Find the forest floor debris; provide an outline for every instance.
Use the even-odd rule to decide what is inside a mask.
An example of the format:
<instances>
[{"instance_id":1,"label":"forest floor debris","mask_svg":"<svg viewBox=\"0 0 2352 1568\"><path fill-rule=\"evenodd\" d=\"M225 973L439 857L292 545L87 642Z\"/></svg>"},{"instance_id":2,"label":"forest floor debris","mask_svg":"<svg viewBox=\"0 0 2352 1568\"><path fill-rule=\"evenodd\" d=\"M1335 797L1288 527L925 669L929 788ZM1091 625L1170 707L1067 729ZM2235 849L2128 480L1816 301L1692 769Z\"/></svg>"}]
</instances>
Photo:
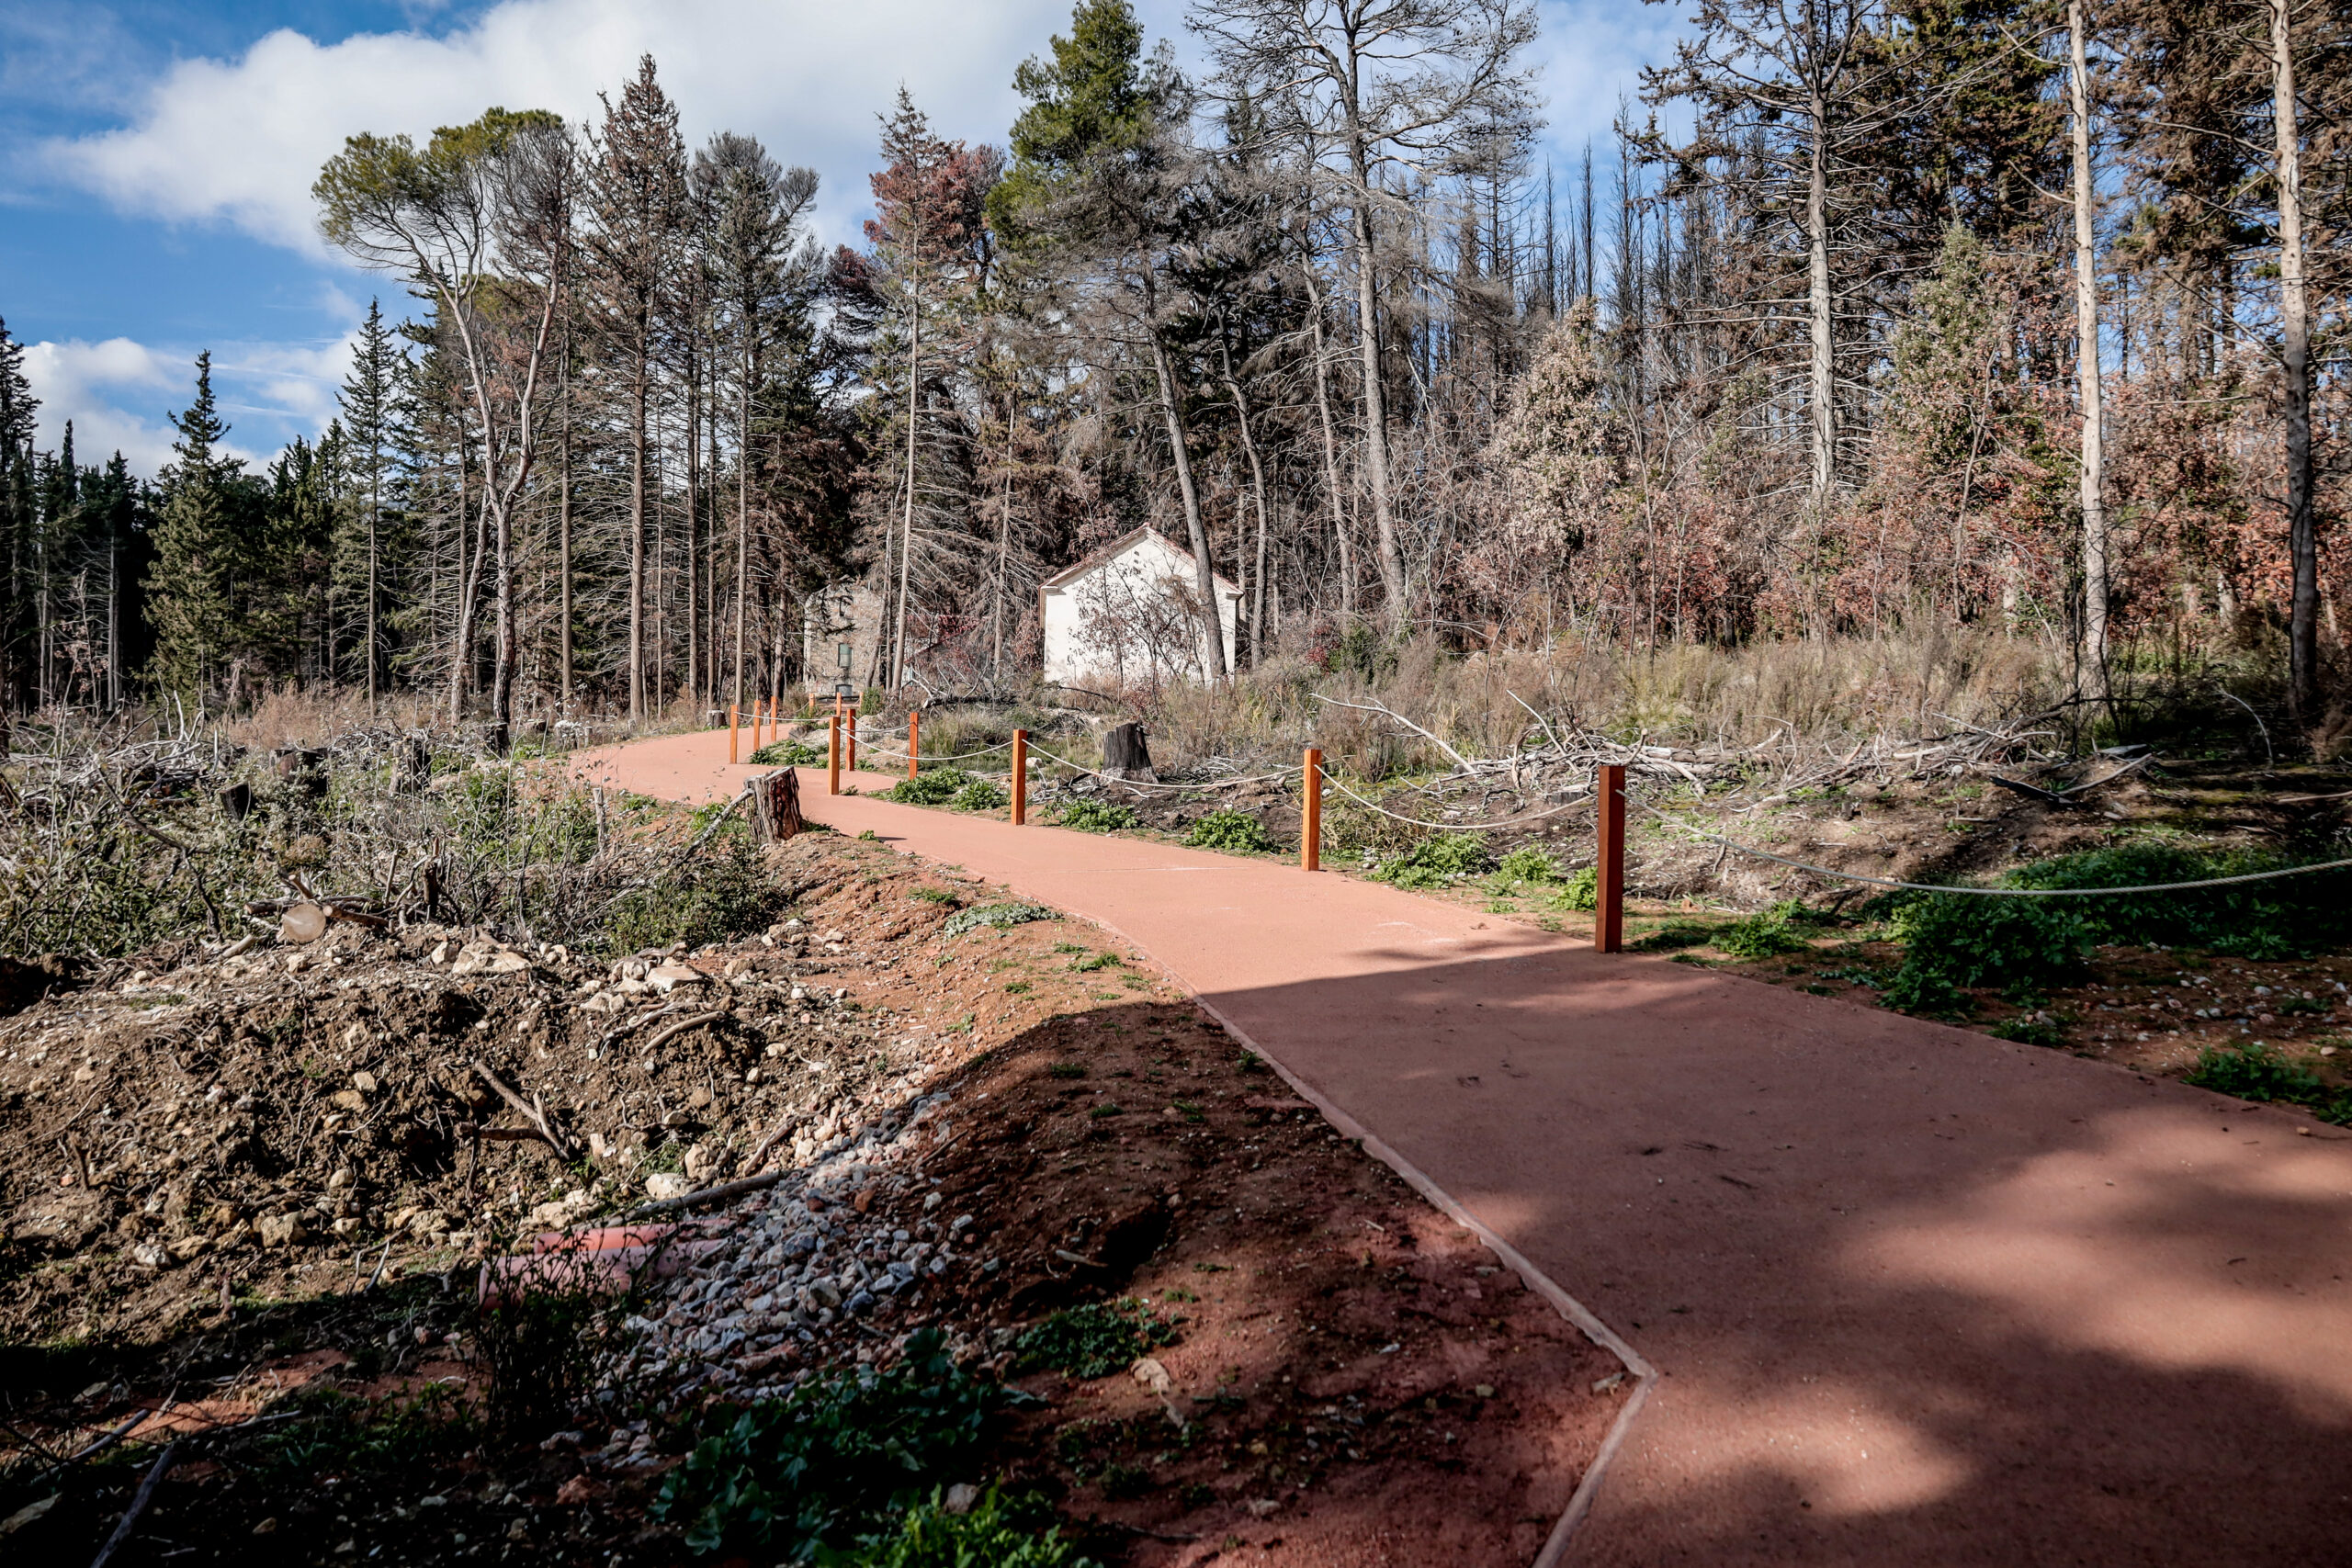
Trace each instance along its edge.
<instances>
[{"instance_id":1,"label":"forest floor debris","mask_svg":"<svg viewBox=\"0 0 2352 1568\"><path fill-rule=\"evenodd\" d=\"M1532 1557L1615 1415L1617 1364L1286 1089L1132 952L958 871L820 831L763 855L775 917L760 936L597 956L487 926L330 927L315 943L160 943L99 980L0 1018L0 1355L8 1363L0 1495L12 1550L86 1557L168 1440L183 1442L118 1562L197 1560L433 1562L673 1562L693 1560L688 1523L650 1514L684 1452L759 1400L894 1360L926 1329L974 1376L1023 1391L968 1471L939 1478L1046 1499L1098 1561L1192 1563L1246 1542L1274 1562L1337 1561L1378 1540L1418 1560ZM604 1227L667 1254L626 1300L551 1297L572 1320L502 1317L474 1299L483 1264ZM1056 1352L1107 1310L1148 1318L1148 1351L1097 1366ZM780 1172L767 1190L632 1222L648 1202L729 1181L756 1164Z\"/></svg>"}]
</instances>

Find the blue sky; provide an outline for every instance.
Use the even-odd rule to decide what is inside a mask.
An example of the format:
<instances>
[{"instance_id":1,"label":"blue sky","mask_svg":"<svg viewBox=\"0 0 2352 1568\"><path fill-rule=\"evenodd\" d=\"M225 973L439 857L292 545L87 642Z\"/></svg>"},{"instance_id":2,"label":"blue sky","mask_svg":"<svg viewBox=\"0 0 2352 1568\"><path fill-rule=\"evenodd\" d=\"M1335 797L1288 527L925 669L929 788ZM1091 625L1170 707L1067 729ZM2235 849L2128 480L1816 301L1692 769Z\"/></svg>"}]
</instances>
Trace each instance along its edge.
<instances>
[{"instance_id":1,"label":"blue sky","mask_svg":"<svg viewBox=\"0 0 2352 1568\"><path fill-rule=\"evenodd\" d=\"M131 2L40 6L0 0L0 309L44 403L41 443L51 446L70 417L85 462L119 447L141 473L168 458L168 412L185 405L197 351L210 348L233 446L257 458L324 426L347 363L347 340L373 294L400 308L397 283L356 270L326 252L311 230L307 189L320 162L358 130L423 133L498 104L588 117L647 50L654 52L692 146L720 128L752 132L784 161L813 165L823 179L818 220L828 241L854 237L878 113L903 80L945 135L1000 141L1016 107L1012 69L1069 19L1069 0L492 0L478 4ZM1634 0L1542 0L1539 53L1554 154L1564 163L1606 126L1641 62L1665 53L1673 12ZM1137 0L1148 28L1188 53L1181 0Z\"/></svg>"}]
</instances>

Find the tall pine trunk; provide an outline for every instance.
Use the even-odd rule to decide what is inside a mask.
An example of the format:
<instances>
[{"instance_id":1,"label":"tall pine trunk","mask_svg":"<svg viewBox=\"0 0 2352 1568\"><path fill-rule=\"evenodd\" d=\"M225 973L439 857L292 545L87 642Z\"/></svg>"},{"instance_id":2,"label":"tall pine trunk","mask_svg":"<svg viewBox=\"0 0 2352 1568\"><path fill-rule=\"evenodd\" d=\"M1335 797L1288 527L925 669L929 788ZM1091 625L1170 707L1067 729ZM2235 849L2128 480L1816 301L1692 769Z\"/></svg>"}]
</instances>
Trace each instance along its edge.
<instances>
[{"instance_id":1,"label":"tall pine trunk","mask_svg":"<svg viewBox=\"0 0 2352 1568\"><path fill-rule=\"evenodd\" d=\"M2082 655L2083 694L2102 702L2108 695L2109 572L2107 525L2103 502L2103 403L2096 262L2095 197L2092 169L2084 0L2070 0L2068 8L2078 388L2082 420L2080 488L2084 611Z\"/></svg>"},{"instance_id":2,"label":"tall pine trunk","mask_svg":"<svg viewBox=\"0 0 2352 1568\"><path fill-rule=\"evenodd\" d=\"M2318 621L2318 575L2314 525L2311 409L2310 330L2300 175L2300 129L2291 45L2290 0L2268 0L2279 222L2280 323L2286 426L2286 484L2292 578L2290 626L2290 703L2298 718L2308 724L2319 717Z\"/></svg>"}]
</instances>

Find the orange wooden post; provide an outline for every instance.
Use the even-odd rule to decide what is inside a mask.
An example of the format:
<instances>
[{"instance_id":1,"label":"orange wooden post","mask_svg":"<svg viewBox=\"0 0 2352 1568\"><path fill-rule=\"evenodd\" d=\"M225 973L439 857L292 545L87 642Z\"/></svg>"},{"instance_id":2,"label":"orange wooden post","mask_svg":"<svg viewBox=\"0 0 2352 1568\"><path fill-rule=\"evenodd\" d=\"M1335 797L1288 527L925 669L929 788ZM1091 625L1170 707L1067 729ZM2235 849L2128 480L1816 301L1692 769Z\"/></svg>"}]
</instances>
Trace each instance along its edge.
<instances>
[{"instance_id":1,"label":"orange wooden post","mask_svg":"<svg viewBox=\"0 0 2352 1568\"><path fill-rule=\"evenodd\" d=\"M838 711L831 718L830 725L829 751L829 794L838 795L840 792L840 782L842 767L842 722Z\"/></svg>"},{"instance_id":2,"label":"orange wooden post","mask_svg":"<svg viewBox=\"0 0 2352 1568\"><path fill-rule=\"evenodd\" d=\"M752 753L756 754L763 747L762 728L765 708L764 699L754 698L754 716L752 729Z\"/></svg>"},{"instance_id":3,"label":"orange wooden post","mask_svg":"<svg viewBox=\"0 0 2352 1568\"><path fill-rule=\"evenodd\" d=\"M1026 773L1028 731L1017 728L1013 731L1012 745L1011 818L1012 825L1023 825L1025 818Z\"/></svg>"},{"instance_id":4,"label":"orange wooden post","mask_svg":"<svg viewBox=\"0 0 2352 1568\"><path fill-rule=\"evenodd\" d=\"M729 710L729 761L731 765L739 763L740 739L740 706L730 703Z\"/></svg>"},{"instance_id":5,"label":"orange wooden post","mask_svg":"<svg viewBox=\"0 0 2352 1568\"><path fill-rule=\"evenodd\" d=\"M843 726L845 739L844 756L846 770L854 773L857 766L857 732L856 728L858 716L856 710L848 710L844 716Z\"/></svg>"},{"instance_id":6,"label":"orange wooden post","mask_svg":"<svg viewBox=\"0 0 2352 1568\"><path fill-rule=\"evenodd\" d=\"M1625 836L1625 767L1620 764L1603 764L1600 769L1595 940L1596 951L1610 953L1623 951Z\"/></svg>"},{"instance_id":7,"label":"orange wooden post","mask_svg":"<svg viewBox=\"0 0 2352 1568\"><path fill-rule=\"evenodd\" d=\"M908 717L908 740L907 776L910 780L917 776L919 747L919 713L910 708Z\"/></svg>"},{"instance_id":8,"label":"orange wooden post","mask_svg":"<svg viewBox=\"0 0 2352 1568\"><path fill-rule=\"evenodd\" d=\"M1318 749L1309 748L1304 753L1300 862L1303 870L1312 872L1319 869L1319 851L1322 779L1322 754Z\"/></svg>"}]
</instances>

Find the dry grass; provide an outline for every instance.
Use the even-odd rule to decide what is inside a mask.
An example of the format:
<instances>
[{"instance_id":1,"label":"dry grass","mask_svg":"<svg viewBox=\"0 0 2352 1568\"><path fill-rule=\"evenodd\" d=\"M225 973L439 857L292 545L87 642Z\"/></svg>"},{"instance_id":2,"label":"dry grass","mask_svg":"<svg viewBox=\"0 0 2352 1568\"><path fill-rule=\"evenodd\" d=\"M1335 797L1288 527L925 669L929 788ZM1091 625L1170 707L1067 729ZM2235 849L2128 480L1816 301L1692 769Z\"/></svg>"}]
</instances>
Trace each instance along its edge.
<instances>
[{"instance_id":1,"label":"dry grass","mask_svg":"<svg viewBox=\"0 0 2352 1568\"><path fill-rule=\"evenodd\" d=\"M1238 678L1230 692L1197 687L1170 688L1136 705L1152 728L1156 750L1172 759L1215 756L1279 760L1311 743L1351 771L1373 777L1447 765L1442 750L1381 715L1320 702L1378 704L1411 719L1464 755L1498 756L1544 743L1544 725L1603 733L1617 740L1736 748L1790 739L1808 750L1848 749L1868 738L1936 735L1964 726L1992 727L2051 705L2069 689L2064 652L2041 642L1966 629L1941 629L1863 640L1789 640L1730 649L1680 646L1646 649L1564 640L1548 649L1450 653L1425 638L1394 650L1371 671L1325 671L1289 652Z\"/></svg>"}]
</instances>

